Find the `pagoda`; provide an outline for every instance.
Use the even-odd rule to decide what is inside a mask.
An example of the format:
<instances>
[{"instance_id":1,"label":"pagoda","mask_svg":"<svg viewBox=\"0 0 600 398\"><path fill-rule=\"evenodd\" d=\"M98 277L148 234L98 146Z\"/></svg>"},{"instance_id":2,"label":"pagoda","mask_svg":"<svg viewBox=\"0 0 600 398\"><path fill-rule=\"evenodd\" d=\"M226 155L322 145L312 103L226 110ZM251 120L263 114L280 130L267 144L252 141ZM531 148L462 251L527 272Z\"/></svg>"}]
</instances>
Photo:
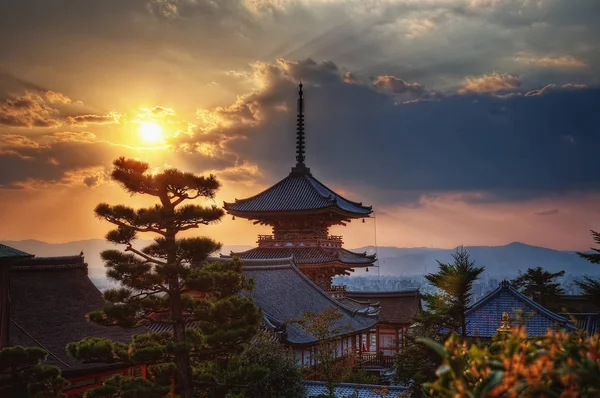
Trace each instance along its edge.
<instances>
[{"instance_id":1,"label":"pagoda","mask_svg":"<svg viewBox=\"0 0 600 398\"><path fill-rule=\"evenodd\" d=\"M272 226L272 235L258 235L258 247L243 252L233 253L222 257L238 256L242 259L265 259L292 258L301 271L325 291L336 297L343 297L346 287L332 285L332 278L337 275L348 275L357 267L369 267L376 261L375 255L357 253L344 249L342 236L329 235L329 228L335 225L345 225L352 220L369 218L372 212L372 207L348 200L330 189L314 177L305 163L304 101L302 87L300 83L298 100L297 126L296 166L292 168L289 175L271 187L252 197L238 200L232 203L224 202L224 209L233 216L252 220L256 224Z\"/></svg>"}]
</instances>

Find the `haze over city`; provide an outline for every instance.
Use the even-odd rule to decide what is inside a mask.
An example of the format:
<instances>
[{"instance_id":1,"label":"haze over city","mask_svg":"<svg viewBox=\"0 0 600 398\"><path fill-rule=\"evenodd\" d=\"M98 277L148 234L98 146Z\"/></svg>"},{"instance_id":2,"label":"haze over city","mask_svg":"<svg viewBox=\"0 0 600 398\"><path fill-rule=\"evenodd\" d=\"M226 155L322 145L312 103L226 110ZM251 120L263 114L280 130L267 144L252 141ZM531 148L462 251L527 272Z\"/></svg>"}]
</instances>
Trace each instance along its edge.
<instances>
[{"instance_id":1,"label":"haze over city","mask_svg":"<svg viewBox=\"0 0 600 398\"><path fill-rule=\"evenodd\" d=\"M295 104L298 81L305 83L306 163L317 177L341 195L374 207L376 218L342 228L346 247L380 246L453 248L458 245L502 245L515 241L562 250L586 250L593 244L588 231L600 224L598 168L594 161L599 139L597 119L599 99L598 4L592 1L457 0L415 1L239 1L212 2L185 0L89 1L72 2L66 11L56 0L0 1L0 226L0 240L36 239L53 243L103 237L109 226L92 216L98 202L144 204L139 197L130 197L107 178L113 160L119 156L139 158L159 170L168 166L199 173L215 173L223 185L214 203L252 196L286 176L294 163ZM253 245L258 233L269 233L269 229L227 217L220 224L193 231L228 244Z\"/></svg>"}]
</instances>

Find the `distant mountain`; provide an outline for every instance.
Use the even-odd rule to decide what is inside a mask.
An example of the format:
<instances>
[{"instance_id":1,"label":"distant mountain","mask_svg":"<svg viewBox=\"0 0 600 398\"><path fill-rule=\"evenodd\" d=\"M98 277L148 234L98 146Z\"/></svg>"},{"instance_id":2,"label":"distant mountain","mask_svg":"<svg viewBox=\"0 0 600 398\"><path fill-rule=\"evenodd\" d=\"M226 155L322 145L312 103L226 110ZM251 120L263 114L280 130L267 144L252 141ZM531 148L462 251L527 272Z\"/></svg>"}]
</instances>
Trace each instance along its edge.
<instances>
[{"instance_id":1,"label":"distant mountain","mask_svg":"<svg viewBox=\"0 0 600 398\"><path fill-rule=\"evenodd\" d=\"M489 275L517 275L519 270L524 271L529 268L540 266L552 272L564 270L569 275L600 274L600 266L592 264L578 256L575 251L560 251L542 247L533 246L517 242L502 246L464 246L478 266L485 266L485 272ZM422 274L437 271L437 260L444 262L452 262L452 255L457 249L414 248L380 247L367 246L354 250L364 252L373 253L377 251L381 275L401 275ZM364 271L357 271L353 275L363 275Z\"/></svg>"},{"instance_id":2,"label":"distant mountain","mask_svg":"<svg viewBox=\"0 0 600 398\"><path fill-rule=\"evenodd\" d=\"M573 251L561 251L515 242L504 246L464 246L473 259L479 266L485 266L487 275L517 275L519 270L524 271L529 267L541 266L550 271L554 272L565 270L568 275L591 275L600 274L600 266L594 265L582 259ZM377 247L381 275L415 275L433 272L437 269L437 260L444 262L450 262L455 249L420 248ZM52 244L35 240L11 241L0 242L37 256L51 256L72 255L79 254L82 250L90 269L90 276L94 278L103 276L104 268L99 253L104 250L117 247L101 239L91 239L58 244ZM224 254L250 249L252 246L236 245L225 245L220 252ZM375 253L375 247L369 246L351 250L362 252ZM364 270L357 269L352 275L367 275ZM140 240L135 245L141 247L151 242ZM368 275L373 275L373 268Z\"/></svg>"}]
</instances>

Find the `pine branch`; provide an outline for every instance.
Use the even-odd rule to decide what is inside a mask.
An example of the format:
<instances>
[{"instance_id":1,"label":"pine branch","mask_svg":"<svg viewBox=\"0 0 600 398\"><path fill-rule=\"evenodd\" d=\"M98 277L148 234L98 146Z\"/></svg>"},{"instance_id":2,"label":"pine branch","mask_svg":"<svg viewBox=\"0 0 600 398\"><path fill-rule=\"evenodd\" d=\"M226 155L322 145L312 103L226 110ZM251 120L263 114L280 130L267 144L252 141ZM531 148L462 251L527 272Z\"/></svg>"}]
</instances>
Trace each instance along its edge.
<instances>
[{"instance_id":1,"label":"pine branch","mask_svg":"<svg viewBox=\"0 0 600 398\"><path fill-rule=\"evenodd\" d=\"M133 247L130 243L129 244L128 242L127 247L124 251L128 251L134 253L139 256L143 258L148 262L160 265L168 265L166 264L168 263L159 261L153 258L134 248Z\"/></svg>"}]
</instances>

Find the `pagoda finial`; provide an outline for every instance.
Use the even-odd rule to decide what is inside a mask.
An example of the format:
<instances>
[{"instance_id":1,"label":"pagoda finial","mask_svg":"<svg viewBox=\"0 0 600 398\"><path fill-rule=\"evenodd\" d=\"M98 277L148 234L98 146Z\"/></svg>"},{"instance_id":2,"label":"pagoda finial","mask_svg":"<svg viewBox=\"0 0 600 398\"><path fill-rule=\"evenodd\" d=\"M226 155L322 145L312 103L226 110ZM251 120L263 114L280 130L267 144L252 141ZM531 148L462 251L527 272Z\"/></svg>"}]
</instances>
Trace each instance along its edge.
<instances>
[{"instance_id":1,"label":"pagoda finial","mask_svg":"<svg viewBox=\"0 0 600 398\"><path fill-rule=\"evenodd\" d=\"M305 156L304 130L304 113L303 115L304 108L303 89L303 85L300 81L299 88L299 97L297 103L297 131L296 154L297 166L304 164Z\"/></svg>"}]
</instances>

